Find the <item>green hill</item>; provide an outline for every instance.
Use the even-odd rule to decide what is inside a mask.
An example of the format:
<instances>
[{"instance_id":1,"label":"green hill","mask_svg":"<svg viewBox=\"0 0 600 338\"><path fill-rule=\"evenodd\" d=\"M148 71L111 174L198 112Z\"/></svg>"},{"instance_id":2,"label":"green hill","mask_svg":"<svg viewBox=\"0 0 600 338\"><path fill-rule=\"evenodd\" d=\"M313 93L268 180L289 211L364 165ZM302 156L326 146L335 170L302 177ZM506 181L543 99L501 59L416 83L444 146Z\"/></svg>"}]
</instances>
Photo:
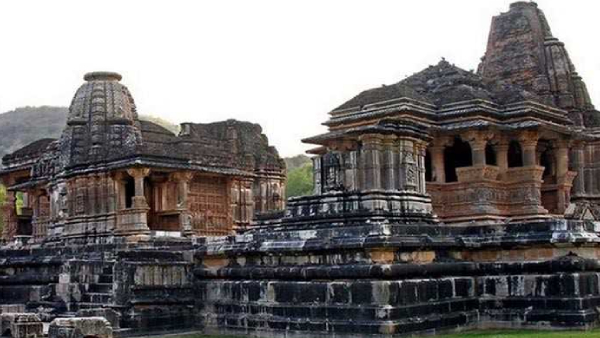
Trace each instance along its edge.
<instances>
[{"instance_id":1,"label":"green hill","mask_svg":"<svg viewBox=\"0 0 600 338\"><path fill-rule=\"evenodd\" d=\"M42 107L23 107L1 114L0 115L0 158L7 154L17 150L22 147L32 142L42 138L58 138L62 131L67 117L68 109L64 107L40 106Z\"/></svg>"}]
</instances>

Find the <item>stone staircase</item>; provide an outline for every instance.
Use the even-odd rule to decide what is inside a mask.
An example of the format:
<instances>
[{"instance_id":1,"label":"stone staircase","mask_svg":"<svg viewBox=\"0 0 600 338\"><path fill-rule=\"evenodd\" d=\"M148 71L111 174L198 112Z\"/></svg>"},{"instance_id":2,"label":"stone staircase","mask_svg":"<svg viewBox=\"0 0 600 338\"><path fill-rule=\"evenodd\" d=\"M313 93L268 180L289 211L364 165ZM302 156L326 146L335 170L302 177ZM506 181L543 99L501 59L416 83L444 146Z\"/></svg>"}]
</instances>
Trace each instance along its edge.
<instances>
[{"instance_id":1,"label":"stone staircase","mask_svg":"<svg viewBox=\"0 0 600 338\"><path fill-rule=\"evenodd\" d=\"M102 272L98 277L97 282L88 284L87 291L82 294L81 300L78 304L79 309L87 309L109 307L113 304L113 265L111 264L102 268Z\"/></svg>"}]
</instances>

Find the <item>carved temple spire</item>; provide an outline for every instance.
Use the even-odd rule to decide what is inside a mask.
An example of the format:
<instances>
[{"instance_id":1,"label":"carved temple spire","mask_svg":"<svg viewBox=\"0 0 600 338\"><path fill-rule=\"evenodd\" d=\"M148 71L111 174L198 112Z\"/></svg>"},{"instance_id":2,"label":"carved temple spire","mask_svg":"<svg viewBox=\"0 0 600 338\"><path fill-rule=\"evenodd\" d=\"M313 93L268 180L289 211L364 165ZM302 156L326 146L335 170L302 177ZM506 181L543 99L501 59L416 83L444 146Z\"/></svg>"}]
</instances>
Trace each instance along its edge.
<instances>
[{"instance_id":1,"label":"carved temple spire","mask_svg":"<svg viewBox=\"0 0 600 338\"><path fill-rule=\"evenodd\" d=\"M554 37L544 14L534 2L516 2L511 5L509 11L493 17L486 52L479 67L478 72L486 81L517 85L538 95L543 102L554 105L567 110L576 124L583 124L592 112L594 108L585 84L577 72L563 43Z\"/></svg>"}]
</instances>

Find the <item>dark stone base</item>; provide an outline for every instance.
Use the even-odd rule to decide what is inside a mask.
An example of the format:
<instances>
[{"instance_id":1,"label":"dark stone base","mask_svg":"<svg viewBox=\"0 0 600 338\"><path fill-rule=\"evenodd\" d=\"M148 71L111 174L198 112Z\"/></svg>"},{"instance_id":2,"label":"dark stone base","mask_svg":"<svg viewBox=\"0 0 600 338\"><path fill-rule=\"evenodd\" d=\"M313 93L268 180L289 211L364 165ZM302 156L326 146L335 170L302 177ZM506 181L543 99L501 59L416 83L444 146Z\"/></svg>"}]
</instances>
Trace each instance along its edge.
<instances>
[{"instance_id":1,"label":"dark stone base","mask_svg":"<svg viewBox=\"0 0 600 338\"><path fill-rule=\"evenodd\" d=\"M302 224L297 226L263 227L238 236L210 239L167 241L155 240L147 243L50 247L15 250L0 250L0 304L25 304L27 312L36 312L45 323L57 317L96 312L98 308L114 309L123 332L139 334L187 330L246 333L260 336L363 337L367 335L400 335L454 331L469 328L503 327L590 328L598 325L600 302L600 260L591 256L598 254L598 226L594 223L551 220L534 223L456 228L433 224L395 223Z\"/></svg>"}]
</instances>

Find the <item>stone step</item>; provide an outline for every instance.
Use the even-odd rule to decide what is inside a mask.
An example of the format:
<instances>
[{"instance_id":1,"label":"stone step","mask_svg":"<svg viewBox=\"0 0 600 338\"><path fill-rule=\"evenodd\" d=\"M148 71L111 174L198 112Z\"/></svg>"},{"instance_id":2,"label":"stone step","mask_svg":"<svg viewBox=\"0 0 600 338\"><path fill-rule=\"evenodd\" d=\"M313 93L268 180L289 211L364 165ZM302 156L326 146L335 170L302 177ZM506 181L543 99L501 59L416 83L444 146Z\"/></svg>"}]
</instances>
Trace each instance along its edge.
<instances>
[{"instance_id":1,"label":"stone step","mask_svg":"<svg viewBox=\"0 0 600 338\"><path fill-rule=\"evenodd\" d=\"M89 292L82 295L82 301L85 302L98 303L102 304L106 304L110 302L111 294L109 293L105 293Z\"/></svg>"},{"instance_id":2,"label":"stone step","mask_svg":"<svg viewBox=\"0 0 600 338\"><path fill-rule=\"evenodd\" d=\"M110 307L109 304L102 303L86 302L78 302L77 304L79 309L86 309L105 308Z\"/></svg>"},{"instance_id":3,"label":"stone step","mask_svg":"<svg viewBox=\"0 0 600 338\"><path fill-rule=\"evenodd\" d=\"M111 293L113 289L113 284L111 283L92 283L91 285L90 283L88 290L89 292L100 293Z\"/></svg>"}]
</instances>

